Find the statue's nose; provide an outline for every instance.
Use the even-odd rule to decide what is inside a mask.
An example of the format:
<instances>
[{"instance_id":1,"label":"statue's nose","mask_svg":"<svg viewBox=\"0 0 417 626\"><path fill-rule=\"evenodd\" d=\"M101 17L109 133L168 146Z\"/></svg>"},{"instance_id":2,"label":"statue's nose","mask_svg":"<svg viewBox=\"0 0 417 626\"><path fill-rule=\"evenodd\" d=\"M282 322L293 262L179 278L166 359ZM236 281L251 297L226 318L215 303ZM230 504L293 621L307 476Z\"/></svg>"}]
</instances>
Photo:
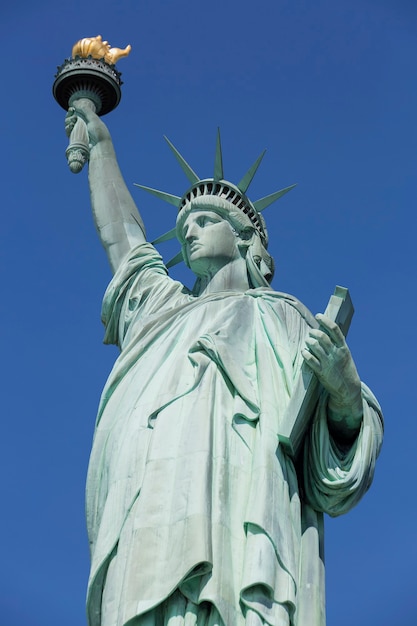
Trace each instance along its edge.
<instances>
[{"instance_id":1,"label":"statue's nose","mask_svg":"<svg viewBox=\"0 0 417 626\"><path fill-rule=\"evenodd\" d=\"M187 242L190 242L197 238L197 235L196 224L190 224L192 225L188 225L187 230L186 228L185 238Z\"/></svg>"}]
</instances>

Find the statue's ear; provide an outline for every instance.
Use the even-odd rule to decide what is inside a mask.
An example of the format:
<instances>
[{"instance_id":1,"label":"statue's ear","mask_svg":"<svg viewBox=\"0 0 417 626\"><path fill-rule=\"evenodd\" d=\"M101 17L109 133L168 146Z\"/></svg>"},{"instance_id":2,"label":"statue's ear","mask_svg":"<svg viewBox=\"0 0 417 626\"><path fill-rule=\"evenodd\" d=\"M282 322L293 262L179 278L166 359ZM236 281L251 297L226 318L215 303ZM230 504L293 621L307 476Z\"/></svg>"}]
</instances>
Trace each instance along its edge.
<instances>
[{"instance_id":1,"label":"statue's ear","mask_svg":"<svg viewBox=\"0 0 417 626\"><path fill-rule=\"evenodd\" d=\"M246 248L247 248L253 245L256 238L257 234L255 230L251 228L247 228L239 232L238 236L239 238L239 247Z\"/></svg>"}]
</instances>

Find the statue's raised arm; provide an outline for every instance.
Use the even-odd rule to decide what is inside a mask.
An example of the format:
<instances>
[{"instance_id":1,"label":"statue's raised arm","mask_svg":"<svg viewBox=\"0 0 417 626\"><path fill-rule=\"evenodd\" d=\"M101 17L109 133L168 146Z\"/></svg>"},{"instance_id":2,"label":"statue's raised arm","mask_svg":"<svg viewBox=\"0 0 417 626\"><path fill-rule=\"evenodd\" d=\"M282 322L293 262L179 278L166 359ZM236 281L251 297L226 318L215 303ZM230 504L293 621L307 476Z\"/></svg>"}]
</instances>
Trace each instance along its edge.
<instances>
[{"instance_id":1,"label":"statue's raised arm","mask_svg":"<svg viewBox=\"0 0 417 626\"><path fill-rule=\"evenodd\" d=\"M81 99L74 102L66 117L66 131L69 136L79 116L85 121L87 128L90 152L89 163L89 181L92 210L97 230L101 241L105 249L113 272L117 270L122 260L135 245L146 241L143 223L137 208L124 180L119 167L110 133L103 121L94 111L88 100Z\"/></svg>"}]
</instances>

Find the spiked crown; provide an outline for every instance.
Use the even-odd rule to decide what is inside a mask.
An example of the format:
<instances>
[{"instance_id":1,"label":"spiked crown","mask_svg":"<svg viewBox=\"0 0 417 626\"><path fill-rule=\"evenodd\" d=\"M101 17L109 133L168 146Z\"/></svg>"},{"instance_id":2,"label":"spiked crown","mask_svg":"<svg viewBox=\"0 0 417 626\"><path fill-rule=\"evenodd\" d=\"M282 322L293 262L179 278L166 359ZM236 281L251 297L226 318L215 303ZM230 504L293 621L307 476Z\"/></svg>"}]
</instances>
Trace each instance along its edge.
<instances>
[{"instance_id":1,"label":"spiked crown","mask_svg":"<svg viewBox=\"0 0 417 626\"><path fill-rule=\"evenodd\" d=\"M289 186L253 202L247 197L246 192L256 173L265 153L264 150L237 185L224 179L220 133L218 129L217 137L215 161L213 178L205 179L200 179L171 142L164 137L191 184L191 185L182 197L174 195L141 185L134 184L142 189L177 207L179 215L195 199L204 196L213 196L223 199L245 215L259 234L263 246L267 248L268 238L264 220L261 213L264 209L290 191L295 185ZM155 239L152 243L156 244L177 237L176 228ZM168 263L167 267L174 265L182 260L182 254L180 253Z\"/></svg>"}]
</instances>

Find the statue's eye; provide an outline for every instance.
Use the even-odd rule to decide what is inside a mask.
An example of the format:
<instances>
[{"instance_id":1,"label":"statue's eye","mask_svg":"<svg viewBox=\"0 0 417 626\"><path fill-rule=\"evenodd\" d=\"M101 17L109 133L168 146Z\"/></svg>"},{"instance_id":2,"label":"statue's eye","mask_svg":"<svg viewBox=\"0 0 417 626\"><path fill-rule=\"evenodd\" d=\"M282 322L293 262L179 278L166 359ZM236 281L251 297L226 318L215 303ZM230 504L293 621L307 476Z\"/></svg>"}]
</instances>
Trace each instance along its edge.
<instances>
[{"instance_id":1,"label":"statue's eye","mask_svg":"<svg viewBox=\"0 0 417 626\"><path fill-rule=\"evenodd\" d=\"M203 227L209 224L214 224L220 222L221 220L215 217L201 215L197 220L197 224L201 227Z\"/></svg>"}]
</instances>

